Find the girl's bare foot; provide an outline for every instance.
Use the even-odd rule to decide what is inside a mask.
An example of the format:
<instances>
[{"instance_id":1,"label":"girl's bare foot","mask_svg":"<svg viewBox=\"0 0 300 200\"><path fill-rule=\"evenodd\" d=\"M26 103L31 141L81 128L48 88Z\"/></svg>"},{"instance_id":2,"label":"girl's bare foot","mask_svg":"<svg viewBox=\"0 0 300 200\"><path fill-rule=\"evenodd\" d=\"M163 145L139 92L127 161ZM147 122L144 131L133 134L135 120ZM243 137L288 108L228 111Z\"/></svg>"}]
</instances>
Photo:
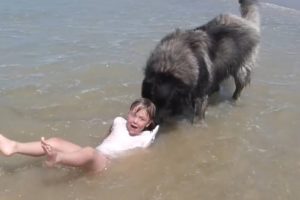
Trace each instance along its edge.
<instances>
[{"instance_id":1,"label":"girl's bare foot","mask_svg":"<svg viewBox=\"0 0 300 200\"><path fill-rule=\"evenodd\" d=\"M45 141L44 137L43 136L41 139L41 145L47 157L47 161L46 159L45 163L48 167L52 167L55 166L55 165L58 161L58 152L49 144Z\"/></svg>"},{"instance_id":2,"label":"girl's bare foot","mask_svg":"<svg viewBox=\"0 0 300 200\"><path fill-rule=\"evenodd\" d=\"M7 138L1 134L0 135L0 151L3 155L8 156L10 156L15 153L16 143L16 142Z\"/></svg>"}]
</instances>

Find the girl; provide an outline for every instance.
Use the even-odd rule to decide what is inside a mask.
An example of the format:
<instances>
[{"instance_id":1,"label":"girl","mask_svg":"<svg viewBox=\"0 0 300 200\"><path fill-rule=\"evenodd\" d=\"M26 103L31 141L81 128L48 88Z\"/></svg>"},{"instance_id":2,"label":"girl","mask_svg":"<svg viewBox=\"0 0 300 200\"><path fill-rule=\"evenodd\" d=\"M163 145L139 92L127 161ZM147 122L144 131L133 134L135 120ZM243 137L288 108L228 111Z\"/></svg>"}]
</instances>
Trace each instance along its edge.
<instances>
[{"instance_id":1,"label":"girl","mask_svg":"<svg viewBox=\"0 0 300 200\"><path fill-rule=\"evenodd\" d=\"M89 147L83 147L60 138L52 138L45 140L42 136L41 141L28 142L24 143L15 141L7 138L0 134L0 152L7 157L16 154L21 154L31 156L40 156L47 155L46 165L50 167L59 164L65 165L66 166L79 167L85 168L94 172L99 172L105 169L111 159L116 157L128 150L136 148L147 148L153 141L159 128L158 124L155 128L154 120L156 109L154 104L150 100L143 98L134 101L131 105L127 116L127 120L121 117L116 117L113 122L110 132L100 145L95 148Z\"/></svg>"}]
</instances>

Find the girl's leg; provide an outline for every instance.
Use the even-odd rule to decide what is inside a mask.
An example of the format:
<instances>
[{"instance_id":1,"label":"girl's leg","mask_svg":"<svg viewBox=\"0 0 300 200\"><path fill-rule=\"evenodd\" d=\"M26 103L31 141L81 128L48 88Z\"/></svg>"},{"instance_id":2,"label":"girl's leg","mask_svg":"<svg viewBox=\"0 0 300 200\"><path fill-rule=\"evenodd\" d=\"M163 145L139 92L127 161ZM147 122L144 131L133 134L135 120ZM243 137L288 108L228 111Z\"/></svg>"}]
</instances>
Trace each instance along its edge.
<instances>
[{"instance_id":1,"label":"girl's leg","mask_svg":"<svg viewBox=\"0 0 300 200\"><path fill-rule=\"evenodd\" d=\"M108 159L102 154L95 149L90 147L85 147L73 152L62 152L56 151L49 142L42 139L41 141L42 147L47 155L47 159L46 164L49 166L53 166L56 164L60 164L68 166L77 167L82 167L97 172L102 171L106 167L108 163Z\"/></svg>"},{"instance_id":2,"label":"girl's leg","mask_svg":"<svg viewBox=\"0 0 300 200\"><path fill-rule=\"evenodd\" d=\"M50 145L57 151L60 152L66 152L64 153L77 151L81 149L82 149L82 147L76 144L60 138L55 137L51 138L50 138L46 140L42 137L43 138L39 142L40 148L41 146L41 142L42 141L48 142L46 143ZM44 150L43 148L43 151L45 154Z\"/></svg>"},{"instance_id":3,"label":"girl's leg","mask_svg":"<svg viewBox=\"0 0 300 200\"><path fill-rule=\"evenodd\" d=\"M40 141L28 142L24 143L11 140L7 138L0 134L0 152L2 152L2 154L6 156L10 156L17 153L20 154L32 156L40 156L45 155L45 152L41 146L41 142ZM58 138L51 138L46 141L57 151L62 152L70 152L77 151L81 149L81 147L77 145L62 139Z\"/></svg>"}]
</instances>

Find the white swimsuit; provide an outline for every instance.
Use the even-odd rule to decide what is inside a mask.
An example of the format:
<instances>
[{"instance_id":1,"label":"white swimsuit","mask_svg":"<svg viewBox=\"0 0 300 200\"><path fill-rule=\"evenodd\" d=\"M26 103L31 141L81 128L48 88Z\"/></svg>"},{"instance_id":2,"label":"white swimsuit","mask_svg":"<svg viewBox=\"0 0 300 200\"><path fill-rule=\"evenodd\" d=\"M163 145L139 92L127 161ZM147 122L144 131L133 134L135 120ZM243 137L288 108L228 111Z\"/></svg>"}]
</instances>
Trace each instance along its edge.
<instances>
[{"instance_id":1,"label":"white swimsuit","mask_svg":"<svg viewBox=\"0 0 300 200\"><path fill-rule=\"evenodd\" d=\"M159 126L156 126L154 130L150 131L144 131L139 135L135 136L131 136L128 131L126 125L127 121L124 118L120 117L116 117L114 120L112 128L110 135L106 138L104 140L100 145L95 148L106 156L110 158L114 158L119 156L121 154L128 150L130 150L136 148L145 148L147 147L154 141L156 134L158 131Z\"/></svg>"}]
</instances>

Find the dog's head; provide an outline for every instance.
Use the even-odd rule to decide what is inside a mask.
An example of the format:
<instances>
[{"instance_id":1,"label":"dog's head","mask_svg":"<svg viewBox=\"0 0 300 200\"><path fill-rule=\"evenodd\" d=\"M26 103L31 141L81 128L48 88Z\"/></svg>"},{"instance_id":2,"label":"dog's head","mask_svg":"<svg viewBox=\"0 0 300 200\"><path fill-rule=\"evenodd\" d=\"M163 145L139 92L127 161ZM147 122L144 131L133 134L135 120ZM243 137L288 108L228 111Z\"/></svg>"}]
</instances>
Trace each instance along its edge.
<instances>
[{"instance_id":1,"label":"dog's head","mask_svg":"<svg viewBox=\"0 0 300 200\"><path fill-rule=\"evenodd\" d=\"M178 115L182 114L185 109L191 106L191 88L184 83L178 79L171 75L160 73L162 74L156 74L152 76L146 76L143 81L142 86L142 96L151 100L156 105L157 109L157 122L160 122L167 117Z\"/></svg>"}]
</instances>

